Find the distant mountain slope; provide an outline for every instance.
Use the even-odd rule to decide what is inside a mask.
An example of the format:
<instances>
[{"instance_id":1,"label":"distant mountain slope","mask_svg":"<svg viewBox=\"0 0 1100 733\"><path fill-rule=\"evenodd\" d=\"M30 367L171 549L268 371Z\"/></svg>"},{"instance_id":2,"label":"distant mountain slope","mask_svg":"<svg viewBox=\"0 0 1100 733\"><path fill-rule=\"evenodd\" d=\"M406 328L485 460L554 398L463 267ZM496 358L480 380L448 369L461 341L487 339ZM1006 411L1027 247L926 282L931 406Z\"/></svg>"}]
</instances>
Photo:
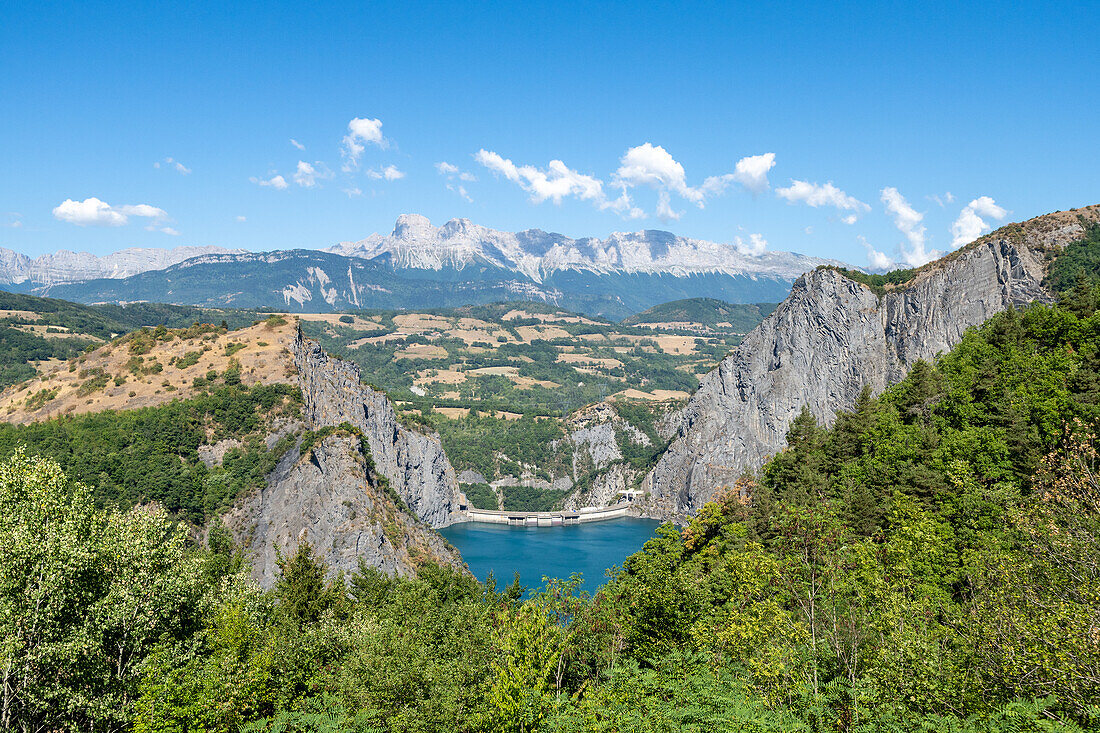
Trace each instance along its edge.
<instances>
[{"instance_id":1,"label":"distant mountain slope","mask_svg":"<svg viewBox=\"0 0 1100 733\"><path fill-rule=\"evenodd\" d=\"M390 236L373 235L361 241L340 243L326 251L372 260L386 255L397 269L461 270L470 265L485 264L523 274L536 283L559 271L587 271L597 273L663 273L681 277L693 274L718 273L734 276L767 277L791 280L827 260L787 252L766 252L760 255L745 254L730 245L682 237L663 231L615 232L605 239L589 238L573 239L560 234L534 229L515 233L499 231L474 224L469 219L453 219L440 227L434 227L426 217L414 214L399 216Z\"/></svg>"},{"instance_id":2,"label":"distant mountain slope","mask_svg":"<svg viewBox=\"0 0 1100 733\"><path fill-rule=\"evenodd\" d=\"M757 302L783 299L790 288L790 281L774 276L731 275L718 272L701 272L683 276L654 272L606 273L578 270L556 271L537 282L521 274L485 262L469 264L460 270L449 267L438 270L394 269L388 254L372 261L309 249L263 253L203 255L162 270L146 272L125 279L103 279L40 288L38 293L85 303L167 302L212 307L254 308L271 307L299 312L321 312L362 308L433 308L518 300L543 301L578 312L618 319L659 303L695 295Z\"/></svg>"},{"instance_id":3,"label":"distant mountain slope","mask_svg":"<svg viewBox=\"0 0 1100 733\"><path fill-rule=\"evenodd\" d=\"M34 260L0 249L0 287L87 303L163 302L211 307L276 307L307 313L362 307L403 308L449 307L512 300L538 300L591 315L619 319L659 303L702 296L732 303L779 302L797 277L821 264L842 265L838 262L786 252L744 253L732 245L698 240L652 230L581 239L535 230L514 233L492 230L458 218L436 228L423 216L411 214L399 217L390 236L376 234L358 242L338 244L324 251L302 249L255 253L205 248L166 250L126 250L103 258L63 251Z\"/></svg>"},{"instance_id":4,"label":"distant mountain slope","mask_svg":"<svg viewBox=\"0 0 1100 733\"><path fill-rule=\"evenodd\" d=\"M745 304L732 304L712 298L691 298L664 303L623 319L622 324L627 325L654 324L696 324L707 327L720 326L737 331L746 332L758 325L760 321L775 309L777 304L771 303Z\"/></svg>"},{"instance_id":5,"label":"distant mountain slope","mask_svg":"<svg viewBox=\"0 0 1100 733\"><path fill-rule=\"evenodd\" d=\"M0 247L0 285L33 287L103 278L125 278L145 271L161 269L200 255L216 253L239 253L245 250L231 250L214 246L186 246L170 249L142 248L129 248L101 257L85 252L74 252L63 250L34 258Z\"/></svg>"},{"instance_id":6,"label":"distant mountain slope","mask_svg":"<svg viewBox=\"0 0 1100 733\"><path fill-rule=\"evenodd\" d=\"M965 331L1007 308L1053 298L1043 283L1047 266L1066 245L1084 236L1087 224L1100 221L1100 205L1043 216L1001 228L958 251L916 270L909 281L880 288L853 280L834 268L820 268L800 278L788 298L706 377L681 414L678 433L642 485L654 503L654 514L679 515L692 513L723 487L732 486L743 470L754 469L783 446L790 423L805 405L821 421L830 423L837 410L851 408L864 386L876 393L901 379L918 360L929 360L958 343Z\"/></svg>"}]
</instances>

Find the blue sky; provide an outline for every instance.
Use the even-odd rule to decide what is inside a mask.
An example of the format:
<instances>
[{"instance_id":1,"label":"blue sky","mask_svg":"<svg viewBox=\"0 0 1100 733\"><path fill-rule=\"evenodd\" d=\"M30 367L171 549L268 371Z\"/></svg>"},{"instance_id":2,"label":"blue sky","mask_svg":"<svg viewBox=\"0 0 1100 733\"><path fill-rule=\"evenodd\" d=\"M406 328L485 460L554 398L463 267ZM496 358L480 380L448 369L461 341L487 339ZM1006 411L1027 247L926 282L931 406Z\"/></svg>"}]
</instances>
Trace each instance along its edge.
<instances>
[{"instance_id":1,"label":"blue sky","mask_svg":"<svg viewBox=\"0 0 1100 733\"><path fill-rule=\"evenodd\" d=\"M1100 56L1094 43L1100 4L813 3L581 4L264 3L235 8L226 3L8 3L0 14L0 245L32 255L64 248L101 254L128 246L218 245L251 249L317 248L391 229L397 214L418 211L438 224L457 216L499 229L543 228L576 237L653 227L757 250L766 247L840 258L858 264L919 261L997 223L1100 201Z\"/></svg>"}]
</instances>

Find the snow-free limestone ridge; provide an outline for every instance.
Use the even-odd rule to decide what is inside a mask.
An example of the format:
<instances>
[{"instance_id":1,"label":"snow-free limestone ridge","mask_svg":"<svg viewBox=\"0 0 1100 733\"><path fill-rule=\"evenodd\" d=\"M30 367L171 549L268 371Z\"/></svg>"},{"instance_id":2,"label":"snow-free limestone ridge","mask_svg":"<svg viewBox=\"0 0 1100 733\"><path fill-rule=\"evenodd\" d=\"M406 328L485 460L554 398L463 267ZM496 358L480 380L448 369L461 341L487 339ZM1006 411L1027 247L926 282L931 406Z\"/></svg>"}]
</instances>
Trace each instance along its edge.
<instances>
[{"instance_id":1,"label":"snow-free limestone ridge","mask_svg":"<svg viewBox=\"0 0 1100 733\"><path fill-rule=\"evenodd\" d=\"M460 270L472 265L487 264L520 274L539 284L555 272L574 271L605 274L622 273L668 274L678 277L708 273L791 280L821 264L842 264L838 262L789 252L766 252L760 255L744 254L731 245L683 237L657 230L612 233L606 239L588 238L573 239L564 235L533 229L514 233L496 230L474 224L468 219L453 219L437 228L423 215L405 214L398 218L389 237L376 234L359 241L336 244L325 251L370 260L388 256L394 267L438 271L449 268Z\"/></svg>"},{"instance_id":2,"label":"snow-free limestone ridge","mask_svg":"<svg viewBox=\"0 0 1100 733\"><path fill-rule=\"evenodd\" d=\"M6 248L0 248L0 285L21 290L98 279L120 279L150 271L159 270L195 257L211 254L241 254L245 250L208 246L183 246L170 249L150 248L127 248L99 258L89 253L63 250L33 258Z\"/></svg>"},{"instance_id":3,"label":"snow-free limestone ridge","mask_svg":"<svg viewBox=\"0 0 1100 733\"><path fill-rule=\"evenodd\" d=\"M436 228L423 216L410 214L399 217L390 236L376 234L358 242L337 244L326 251L303 249L240 253L207 252L159 269L147 269L123 278L88 270L95 279L71 280L76 275L52 276L11 275L6 288L86 303L161 302L210 307L256 308L265 306L300 312L324 312L363 308L410 308L451 307L520 300L540 301L590 315L619 319L660 303L694 297L709 297L732 303L776 303L786 296L795 278L819 265L841 263L787 252L766 252L758 256L739 252L735 246L687 238L660 231L615 233L604 239L575 239L534 229L516 233L493 230L458 218Z\"/></svg>"},{"instance_id":4,"label":"snow-free limestone ridge","mask_svg":"<svg viewBox=\"0 0 1100 733\"><path fill-rule=\"evenodd\" d=\"M850 409L865 385L876 393L901 380L917 360L930 360L958 344L966 330L1010 307L1053 300L1042 284L1047 254L1083 236L1082 221L1100 221L1100 205L1047 215L1002 228L921 269L912 280L881 295L831 268L819 268L799 278L786 300L707 376L680 415L676 436L659 462L643 481L653 516L672 517L693 514L721 488L732 486L743 471L757 468L782 447L791 421L805 405L821 421L830 423L839 409Z\"/></svg>"}]
</instances>

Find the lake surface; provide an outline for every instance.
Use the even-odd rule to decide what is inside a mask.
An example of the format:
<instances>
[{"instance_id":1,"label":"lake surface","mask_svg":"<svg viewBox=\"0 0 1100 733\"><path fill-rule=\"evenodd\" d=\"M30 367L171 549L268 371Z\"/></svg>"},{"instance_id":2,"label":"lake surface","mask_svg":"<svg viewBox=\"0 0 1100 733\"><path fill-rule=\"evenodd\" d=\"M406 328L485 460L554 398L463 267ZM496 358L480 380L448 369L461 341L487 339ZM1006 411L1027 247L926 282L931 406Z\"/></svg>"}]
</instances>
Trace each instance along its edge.
<instances>
[{"instance_id":1,"label":"lake surface","mask_svg":"<svg viewBox=\"0 0 1100 733\"><path fill-rule=\"evenodd\" d=\"M519 571L522 584L532 589L542 586L542 576L566 578L573 572L584 574L584 589L592 592L606 581L605 569L621 564L625 558L641 549L645 542L652 537L661 523L655 520L630 518L576 525L549 527L513 527L486 523L462 522L438 531L459 550L470 569L479 580L485 580L489 572L493 572L499 591L511 583L515 572Z\"/></svg>"}]
</instances>

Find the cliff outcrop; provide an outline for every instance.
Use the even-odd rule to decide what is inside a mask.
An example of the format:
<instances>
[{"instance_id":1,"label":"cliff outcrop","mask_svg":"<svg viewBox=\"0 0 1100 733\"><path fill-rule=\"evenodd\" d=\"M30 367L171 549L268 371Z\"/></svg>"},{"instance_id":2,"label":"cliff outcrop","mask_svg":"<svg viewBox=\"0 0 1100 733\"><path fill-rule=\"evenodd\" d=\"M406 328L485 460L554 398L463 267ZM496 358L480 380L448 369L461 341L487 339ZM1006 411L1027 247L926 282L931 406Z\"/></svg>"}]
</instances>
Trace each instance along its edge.
<instances>
[{"instance_id":1,"label":"cliff outcrop","mask_svg":"<svg viewBox=\"0 0 1100 733\"><path fill-rule=\"evenodd\" d=\"M290 347L298 374L303 400L303 417L312 430L347 422L361 430L366 437L377 468L415 515L436 529L445 526L457 519L458 489L455 473L437 436L418 433L399 424L393 405L385 394L361 383L359 366L331 357L315 342L304 339L299 331Z\"/></svg>"},{"instance_id":2,"label":"cliff outcrop","mask_svg":"<svg viewBox=\"0 0 1100 733\"><path fill-rule=\"evenodd\" d=\"M1047 256L1083 235L1080 219L1100 220L1100 206L1049 215L1005 227L921 269L905 284L879 293L834 269L820 268L799 278L787 299L707 376L679 416L677 433L663 456L641 485L648 494L648 511L655 516L681 516L693 513L720 488L731 485L744 470L756 468L783 446L790 422L805 404L820 421L830 422L838 410L850 408L865 385L877 393L901 379L917 360L930 360L958 343L965 331L1007 308L1052 299L1042 284Z\"/></svg>"},{"instance_id":3,"label":"cliff outcrop","mask_svg":"<svg viewBox=\"0 0 1100 733\"><path fill-rule=\"evenodd\" d=\"M397 504L360 449L360 437L338 433L325 437L302 454L296 449L289 450L268 478L266 487L239 503L224 519L243 545L253 567L253 576L263 587L270 587L278 576L277 553L292 554L300 543L307 542L332 571L355 572L360 558L387 574L406 577L415 575L417 567L427 561L464 568L462 558L444 539Z\"/></svg>"}]
</instances>

